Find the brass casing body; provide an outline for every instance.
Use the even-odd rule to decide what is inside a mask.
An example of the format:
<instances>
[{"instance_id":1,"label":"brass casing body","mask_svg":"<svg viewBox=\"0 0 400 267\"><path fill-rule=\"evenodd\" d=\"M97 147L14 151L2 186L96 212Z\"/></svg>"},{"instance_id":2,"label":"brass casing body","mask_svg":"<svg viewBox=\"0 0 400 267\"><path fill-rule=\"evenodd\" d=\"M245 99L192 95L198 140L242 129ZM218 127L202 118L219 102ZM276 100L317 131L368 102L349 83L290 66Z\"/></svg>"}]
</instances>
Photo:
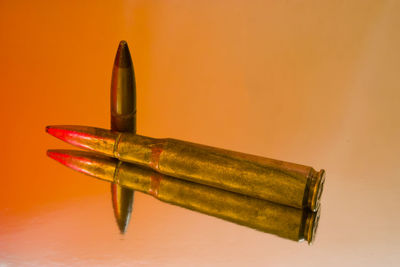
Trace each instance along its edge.
<instances>
[{"instance_id":1,"label":"brass casing body","mask_svg":"<svg viewBox=\"0 0 400 267\"><path fill-rule=\"evenodd\" d=\"M162 201L226 220L285 238L297 241L307 240L310 244L314 239L319 217L319 212L313 212L308 209L298 209L243 195L163 175L148 169L89 152L56 150L48 152L49 156L76 170L107 181L116 183L122 186L149 194Z\"/></svg>"}]
</instances>

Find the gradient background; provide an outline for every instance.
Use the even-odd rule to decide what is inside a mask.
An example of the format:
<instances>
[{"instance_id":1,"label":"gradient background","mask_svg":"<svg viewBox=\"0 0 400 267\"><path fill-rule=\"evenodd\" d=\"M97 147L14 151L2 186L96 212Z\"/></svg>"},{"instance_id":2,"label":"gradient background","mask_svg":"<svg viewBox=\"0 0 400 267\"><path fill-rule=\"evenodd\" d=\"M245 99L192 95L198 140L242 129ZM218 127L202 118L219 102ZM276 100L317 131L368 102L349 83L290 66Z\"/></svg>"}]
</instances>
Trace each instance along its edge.
<instances>
[{"instance_id":1,"label":"gradient background","mask_svg":"<svg viewBox=\"0 0 400 267\"><path fill-rule=\"evenodd\" d=\"M0 1L0 19L1 131L0 266L41 265L159 265L300 266L398 266L400 258L400 177L400 81L400 1L115 1ZM109 128L109 95L112 65L120 39L128 40L134 64L137 82L138 133L155 137L172 137L327 169L327 176L320 223L316 243L311 247L166 204L138 192L135 196L134 211L127 235L121 236L114 221L108 184L69 170L44 155L47 148L73 148L44 133L45 126L53 124L76 124Z\"/></svg>"}]
</instances>

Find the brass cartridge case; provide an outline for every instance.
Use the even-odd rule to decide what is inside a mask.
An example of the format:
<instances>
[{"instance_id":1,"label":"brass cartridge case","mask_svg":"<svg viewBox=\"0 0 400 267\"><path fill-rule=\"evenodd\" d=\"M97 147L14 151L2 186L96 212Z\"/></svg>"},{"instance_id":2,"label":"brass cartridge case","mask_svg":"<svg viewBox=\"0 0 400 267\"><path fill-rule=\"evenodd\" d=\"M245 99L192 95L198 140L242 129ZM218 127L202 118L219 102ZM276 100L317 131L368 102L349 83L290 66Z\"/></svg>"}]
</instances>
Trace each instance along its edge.
<instances>
[{"instance_id":1,"label":"brass cartridge case","mask_svg":"<svg viewBox=\"0 0 400 267\"><path fill-rule=\"evenodd\" d=\"M319 212L313 212L307 209L298 209L243 195L167 176L142 167L97 154L88 152L68 150L49 150L47 155L73 169L106 181L117 183L122 186L149 194L162 201L249 227L285 238L297 241L307 240L310 244L314 240L319 218Z\"/></svg>"},{"instance_id":2,"label":"brass cartridge case","mask_svg":"<svg viewBox=\"0 0 400 267\"><path fill-rule=\"evenodd\" d=\"M136 89L134 71L130 53L127 42L125 41L120 41L114 62L112 73L110 97L111 130L123 132L127 132L136 133ZM111 196L115 218L121 234L126 232L132 210L134 196L134 192L131 188L123 187L115 183L111 183Z\"/></svg>"},{"instance_id":3,"label":"brass cartridge case","mask_svg":"<svg viewBox=\"0 0 400 267\"><path fill-rule=\"evenodd\" d=\"M126 133L118 133L98 128L82 126L48 126L47 132L69 143L114 157L120 160L153 168L157 172L190 181L246 195L297 208L308 208L315 212L318 208L325 178L324 169L318 172L307 166L221 149L174 139L158 139Z\"/></svg>"}]
</instances>

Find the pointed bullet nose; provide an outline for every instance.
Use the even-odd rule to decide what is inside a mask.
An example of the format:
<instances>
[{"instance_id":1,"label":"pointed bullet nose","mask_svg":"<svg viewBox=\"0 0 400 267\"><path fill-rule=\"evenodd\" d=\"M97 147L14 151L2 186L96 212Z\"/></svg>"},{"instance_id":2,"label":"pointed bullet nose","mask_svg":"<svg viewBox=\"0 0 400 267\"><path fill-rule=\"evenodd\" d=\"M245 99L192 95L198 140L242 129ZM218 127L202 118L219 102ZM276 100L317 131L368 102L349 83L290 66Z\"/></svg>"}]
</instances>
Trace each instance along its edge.
<instances>
[{"instance_id":1,"label":"pointed bullet nose","mask_svg":"<svg viewBox=\"0 0 400 267\"><path fill-rule=\"evenodd\" d=\"M98 152L110 155L112 154L114 147L115 140L118 134L117 133L94 127L81 126L61 125L56 126L46 126L46 132L70 144L83 148L97 151Z\"/></svg>"},{"instance_id":2,"label":"pointed bullet nose","mask_svg":"<svg viewBox=\"0 0 400 267\"><path fill-rule=\"evenodd\" d=\"M67 159L67 155L66 155L62 153L58 150L48 150L47 152L47 156L65 165L66 165Z\"/></svg>"},{"instance_id":3,"label":"pointed bullet nose","mask_svg":"<svg viewBox=\"0 0 400 267\"><path fill-rule=\"evenodd\" d=\"M90 162L90 158L84 158L85 154L79 151L63 150L47 150L47 155L51 158L61 163L62 164L75 170L81 171L84 167L86 165Z\"/></svg>"},{"instance_id":4,"label":"pointed bullet nose","mask_svg":"<svg viewBox=\"0 0 400 267\"><path fill-rule=\"evenodd\" d=\"M114 65L124 68L128 68L132 66L132 61L130 53L127 42L123 40L119 44L117 53L115 58Z\"/></svg>"},{"instance_id":5,"label":"pointed bullet nose","mask_svg":"<svg viewBox=\"0 0 400 267\"><path fill-rule=\"evenodd\" d=\"M111 115L111 128L116 131L122 131L135 132L136 124L136 89L134 71L131 57L127 43L125 41L121 41L116 54L112 73L110 101Z\"/></svg>"},{"instance_id":6,"label":"pointed bullet nose","mask_svg":"<svg viewBox=\"0 0 400 267\"><path fill-rule=\"evenodd\" d=\"M46 132L53 136L57 137L57 139L60 134L60 131L53 126L46 126Z\"/></svg>"},{"instance_id":7,"label":"pointed bullet nose","mask_svg":"<svg viewBox=\"0 0 400 267\"><path fill-rule=\"evenodd\" d=\"M129 188L122 187L117 184L112 183L111 185L112 201L115 218L119 229L121 234L124 234L126 231L129 223L132 210L133 201L134 197L134 191Z\"/></svg>"},{"instance_id":8,"label":"pointed bullet nose","mask_svg":"<svg viewBox=\"0 0 400 267\"><path fill-rule=\"evenodd\" d=\"M71 132L67 127L63 126L47 126L46 128L46 132L55 137L68 142L67 140L70 138L71 134Z\"/></svg>"},{"instance_id":9,"label":"pointed bullet nose","mask_svg":"<svg viewBox=\"0 0 400 267\"><path fill-rule=\"evenodd\" d=\"M118 161L114 159L104 156L93 153L81 151L71 150L48 150L47 155L51 158L72 169L107 181L113 181L114 174L116 167Z\"/></svg>"}]
</instances>

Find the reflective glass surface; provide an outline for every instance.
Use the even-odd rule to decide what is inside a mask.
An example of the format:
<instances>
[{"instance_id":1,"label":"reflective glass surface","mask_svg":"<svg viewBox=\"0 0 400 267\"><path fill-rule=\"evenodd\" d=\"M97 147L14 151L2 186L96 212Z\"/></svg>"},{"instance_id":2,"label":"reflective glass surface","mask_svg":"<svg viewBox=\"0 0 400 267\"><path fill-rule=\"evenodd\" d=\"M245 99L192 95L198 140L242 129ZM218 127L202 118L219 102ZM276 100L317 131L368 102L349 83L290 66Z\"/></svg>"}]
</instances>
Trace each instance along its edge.
<instances>
[{"instance_id":1,"label":"reflective glass surface","mask_svg":"<svg viewBox=\"0 0 400 267\"><path fill-rule=\"evenodd\" d=\"M0 63L2 102L0 106L2 187L0 198L0 266L108 266L112 265L179 266L395 266L399 264L400 184L399 156L400 152L400 83L398 77L400 68L399 1L390 1L84 1L50 2L52 1L0 1ZM125 234L121 235L114 217L109 184L66 168L45 156L49 148L74 149L45 133L45 125L70 124L110 128L110 90L112 66L119 40L128 41L135 70L137 89L137 133L153 137L169 137L306 165L326 170L326 181L322 201L321 217L315 242L312 246L281 238L165 203L139 192L135 193L131 220Z\"/></svg>"}]
</instances>

